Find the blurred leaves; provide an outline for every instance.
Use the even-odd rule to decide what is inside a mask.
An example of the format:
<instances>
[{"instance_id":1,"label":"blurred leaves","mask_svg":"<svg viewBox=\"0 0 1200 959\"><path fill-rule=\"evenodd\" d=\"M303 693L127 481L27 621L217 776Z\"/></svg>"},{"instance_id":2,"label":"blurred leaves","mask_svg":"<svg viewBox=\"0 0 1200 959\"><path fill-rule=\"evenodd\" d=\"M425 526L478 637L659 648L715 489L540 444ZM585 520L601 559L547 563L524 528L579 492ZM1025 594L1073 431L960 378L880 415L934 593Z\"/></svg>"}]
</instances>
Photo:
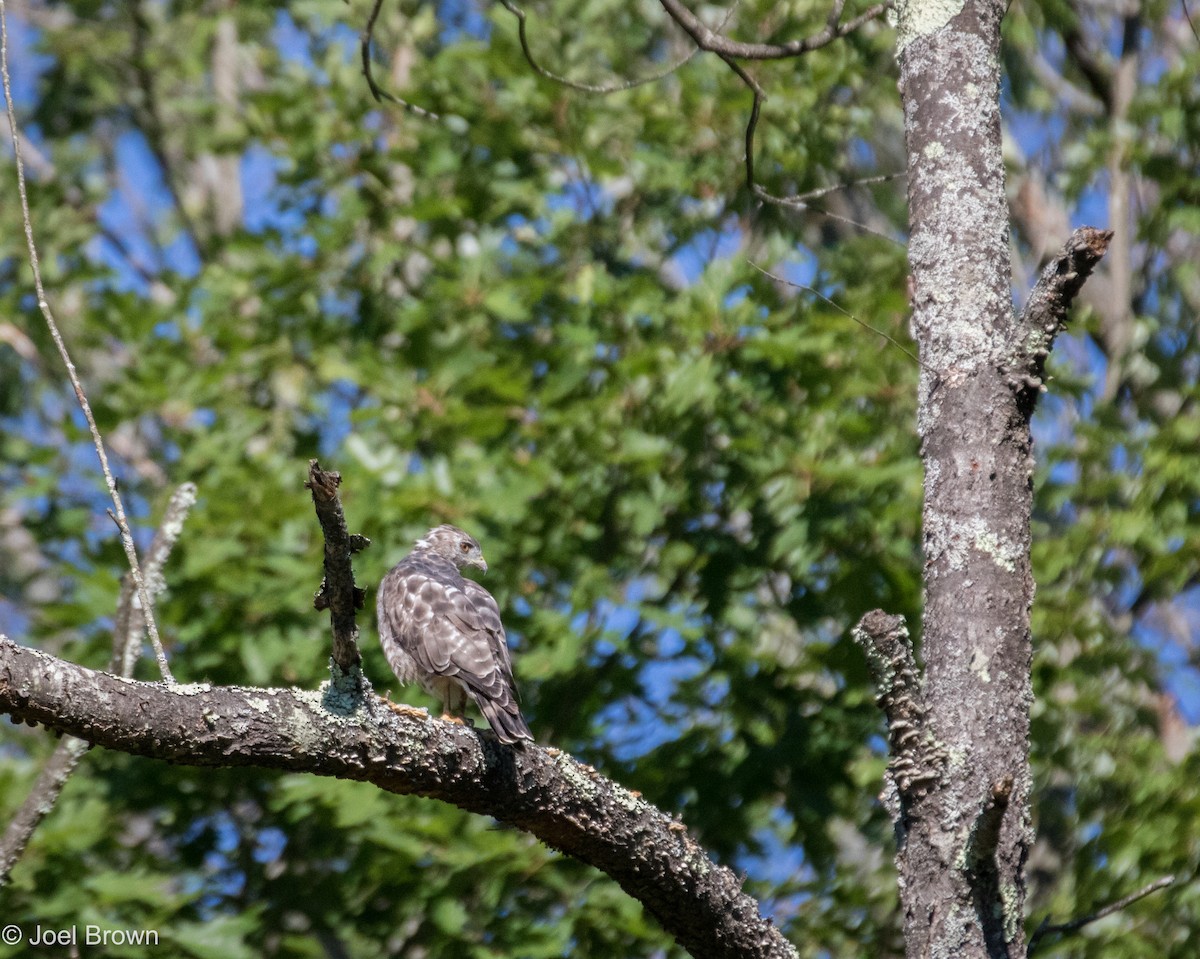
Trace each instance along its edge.
<instances>
[{"instance_id":1,"label":"blurred leaves","mask_svg":"<svg viewBox=\"0 0 1200 959\"><path fill-rule=\"evenodd\" d=\"M130 8L78 3L43 4L30 37L46 66L21 112L55 169L33 185L34 217L54 275L54 297L145 540L173 482L196 480L201 496L171 563L159 620L181 680L317 686L328 668L327 626L310 606L319 578L319 534L301 481L312 455L340 470L350 526L373 539L356 568L369 589L431 524L454 521L481 539L512 641L527 714L536 733L680 815L717 857L739 869L803 954L898 955L891 826L875 799L882 770L881 720L847 627L876 605L920 619L920 478L914 434L916 364L818 298L769 281L747 259L808 283L866 322L902 339L907 312L899 184L842 190L812 205L870 225L751 204L741 178L746 91L720 64L698 57L664 80L603 99L572 94L531 74L504 10L385 4L376 36L377 75L400 96L465 123L431 124L371 100L356 60L361 10L313 0L293 5L144 6L142 54L154 72L154 104L138 83ZM197 772L112 754L90 755L12 877L6 915L158 930L181 955L640 956L678 954L640 907L603 877L517 834L433 802L382 795L361 785L236 770ZM1057 385L1076 411L1039 480L1036 743L1042 845L1031 865L1048 908L1065 917L1193 861L1194 755L1172 766L1159 742L1161 665L1113 601L1145 589L1148 603L1172 600L1195 573L1195 416L1161 414L1148 394L1119 408L1087 409L1088 376L1064 370ZM0 628L94 666L104 662L122 556L102 511L92 462L53 366L0 340ZM758 144L760 176L772 192L800 192L902 168L889 30L875 26L800 61L758 65L770 96ZM589 80L646 75L688 52L654 6L590 1L529 5L535 46L553 70ZM1174 206L1149 204L1141 223L1146 241L1164 244L1186 219L1195 91L1181 62L1163 71L1139 118L1185 140L1144 160ZM1194 402L1196 352L1178 290L1195 280L1193 264L1166 256L1145 309L1146 351L1160 386ZM1099 939L1094 947L1180 956L1190 891L1138 904L1139 936ZM3 313L49 359L24 276L14 211L5 205L0 278ZM825 17L816 6L745 3L729 27L737 36L784 39ZM6 729L0 794L15 807L51 744L40 732ZM1071 126L1069 183L1103 167L1101 137ZM396 699L426 700L395 685L367 621L362 632L367 673ZM219 21L237 37L233 66L214 74ZM1049 41L1046 24L1019 19L1012 46ZM222 233L216 207L240 198L242 227ZM153 109L166 133L161 159L149 146ZM234 157L238 197L216 171Z\"/></svg>"}]
</instances>

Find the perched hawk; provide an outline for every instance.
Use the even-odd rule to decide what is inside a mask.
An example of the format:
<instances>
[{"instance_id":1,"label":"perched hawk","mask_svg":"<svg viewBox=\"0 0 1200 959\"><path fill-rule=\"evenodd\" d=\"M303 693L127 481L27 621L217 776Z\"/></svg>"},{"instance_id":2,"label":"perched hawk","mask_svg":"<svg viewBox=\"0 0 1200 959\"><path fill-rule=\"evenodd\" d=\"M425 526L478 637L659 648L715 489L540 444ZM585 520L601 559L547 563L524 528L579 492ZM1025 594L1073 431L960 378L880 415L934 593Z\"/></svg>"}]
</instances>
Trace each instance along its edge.
<instances>
[{"instance_id":1,"label":"perched hawk","mask_svg":"<svg viewBox=\"0 0 1200 959\"><path fill-rule=\"evenodd\" d=\"M394 673L403 684L417 683L442 701L446 715L462 715L468 696L476 703L500 741L508 743L534 739L519 710L510 656L496 601L483 587L459 573L464 566L473 565L486 572L487 566L477 542L462 530L442 524L417 541L413 550L383 578L378 591L377 614L383 650Z\"/></svg>"}]
</instances>

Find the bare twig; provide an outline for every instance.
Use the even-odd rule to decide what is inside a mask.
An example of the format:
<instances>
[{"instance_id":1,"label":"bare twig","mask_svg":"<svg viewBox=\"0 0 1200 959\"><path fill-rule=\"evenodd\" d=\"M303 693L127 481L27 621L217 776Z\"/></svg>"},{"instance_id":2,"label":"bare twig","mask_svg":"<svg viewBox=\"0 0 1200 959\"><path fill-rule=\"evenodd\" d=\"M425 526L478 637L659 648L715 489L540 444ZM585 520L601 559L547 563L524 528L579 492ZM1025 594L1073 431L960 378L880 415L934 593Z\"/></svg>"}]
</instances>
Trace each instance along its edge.
<instances>
[{"instance_id":1,"label":"bare twig","mask_svg":"<svg viewBox=\"0 0 1200 959\"><path fill-rule=\"evenodd\" d=\"M937 371L933 370L918 357L897 340L887 333L866 323L814 288L810 286L791 281L779 276L748 260L749 265L753 268L776 282L811 293L857 324L883 338L889 342L920 366L936 374Z\"/></svg>"},{"instance_id":2,"label":"bare twig","mask_svg":"<svg viewBox=\"0 0 1200 959\"><path fill-rule=\"evenodd\" d=\"M660 0L661 5L668 14L694 41L701 49L721 55L739 59L763 60L782 59L799 56L828 45L835 40L848 34L881 15L892 6L891 2L878 3L845 23L839 22L845 0L838 0L823 30L809 37L780 44L750 43L732 40L709 28L679 0Z\"/></svg>"},{"instance_id":3,"label":"bare twig","mask_svg":"<svg viewBox=\"0 0 1200 959\"><path fill-rule=\"evenodd\" d=\"M318 460L311 460L305 485L311 492L314 505L324 538L324 577L320 588L313 599L316 610L330 610L333 639L332 659L334 688L347 681L349 689L337 689L356 701L366 686L361 671L361 656L357 645L358 629L355 620L355 610L363 607L366 593L355 584L351 559L353 554L368 547L371 543L365 536L348 533L344 514L337 491L341 481L340 473L321 470Z\"/></svg>"},{"instance_id":4,"label":"bare twig","mask_svg":"<svg viewBox=\"0 0 1200 959\"><path fill-rule=\"evenodd\" d=\"M1185 15L1185 19L1198 45L1200 45L1200 33L1198 33L1188 5L1187 0L1181 0L1183 10Z\"/></svg>"},{"instance_id":5,"label":"bare twig","mask_svg":"<svg viewBox=\"0 0 1200 959\"><path fill-rule=\"evenodd\" d=\"M854 187L865 186L888 182L907 177L907 170L892 173L875 175L811 190L805 193L783 198L773 198L775 202L807 210L806 202L821 198L833 193L845 190ZM821 213L826 211L815 211Z\"/></svg>"},{"instance_id":6,"label":"bare twig","mask_svg":"<svg viewBox=\"0 0 1200 959\"><path fill-rule=\"evenodd\" d=\"M149 634L163 679L170 683L174 682L163 648L152 610L152 604L141 571L136 549L116 481L109 466L104 443L80 380L47 300L42 280L27 194L21 148L9 75L6 12L4 0L0 0L0 67L17 172L18 190L28 251L39 308L46 322L88 425L114 508L114 519L120 530L121 538L137 593L141 601Z\"/></svg>"},{"instance_id":7,"label":"bare twig","mask_svg":"<svg viewBox=\"0 0 1200 959\"><path fill-rule=\"evenodd\" d=\"M529 44L527 30L527 16L524 10L511 0L501 0L501 4L517 19L519 41L527 63L538 75L573 90L594 95L606 95L629 90L663 79L675 72L695 57L703 49L698 45L689 53L669 66L648 76L607 84L590 84L573 80L546 68L536 59ZM722 30L732 18L741 2L736 0L725 15L718 29Z\"/></svg>"},{"instance_id":8,"label":"bare twig","mask_svg":"<svg viewBox=\"0 0 1200 959\"><path fill-rule=\"evenodd\" d=\"M182 531L184 522L196 501L197 489L195 483L185 482L178 487L169 500L156 534L146 554L145 577L146 588L153 599L167 589L163 569ZM135 663L140 654L140 638L143 632L145 612L130 576L123 579L115 621L113 655L109 667L110 671L125 676L132 676Z\"/></svg>"},{"instance_id":9,"label":"bare twig","mask_svg":"<svg viewBox=\"0 0 1200 959\"><path fill-rule=\"evenodd\" d=\"M1048 915L1031 936L1026 955L1031 957L1043 938L1050 935L1070 935L1092 923L1122 910L1157 891L1170 886L1175 882L1175 876L1168 875L1150 883L1140 889L1089 914L1066 923L1058 924L1050 924Z\"/></svg>"},{"instance_id":10,"label":"bare twig","mask_svg":"<svg viewBox=\"0 0 1200 959\"><path fill-rule=\"evenodd\" d=\"M907 172L870 177L844 184L838 184L793 196L779 196L771 193L756 182L749 182L748 186L759 200L774 205L792 209L806 211L838 221L903 247L904 243L893 236L842 215L810 206L807 201L854 186L883 182L907 176ZM748 149L752 148L752 143L748 142Z\"/></svg>"},{"instance_id":11,"label":"bare twig","mask_svg":"<svg viewBox=\"0 0 1200 959\"><path fill-rule=\"evenodd\" d=\"M374 78L371 60L371 47L375 26L384 0L374 0L366 25L360 36L362 71L372 95L377 102L387 101L400 106L410 113L428 120L439 121L443 119L441 115L421 107L394 95L380 87Z\"/></svg>"},{"instance_id":12,"label":"bare twig","mask_svg":"<svg viewBox=\"0 0 1200 959\"><path fill-rule=\"evenodd\" d=\"M804 200L810 196L782 197L770 193L757 182L755 171L755 135L766 94L760 84L738 63L738 59L778 59L799 56L827 45L834 40L856 30L866 22L877 17L892 6L891 0L877 5L845 24L839 22L846 0L835 0L828 17L825 30L809 38L780 45L764 44L747 44L730 40L711 30L678 0L659 0L665 11L692 39L700 49L715 53L734 73L752 93L752 103L744 135L746 182L753 195L763 202L798 209L804 209L845 223L895 242L895 238L837 214L808 207Z\"/></svg>"},{"instance_id":13,"label":"bare twig","mask_svg":"<svg viewBox=\"0 0 1200 959\"><path fill-rule=\"evenodd\" d=\"M7 884L13 868L22 856L34 831L55 806L67 781L90 746L86 741L69 736L62 739L39 773L26 798L9 823L0 839L0 888ZM147 557L145 576L151 594L159 594L166 588L162 570L181 531L186 516L196 497L196 486L185 482L171 497ZM144 625L141 608L136 604L132 576L123 579L115 618L109 671L130 678L140 647L139 641Z\"/></svg>"}]
</instances>

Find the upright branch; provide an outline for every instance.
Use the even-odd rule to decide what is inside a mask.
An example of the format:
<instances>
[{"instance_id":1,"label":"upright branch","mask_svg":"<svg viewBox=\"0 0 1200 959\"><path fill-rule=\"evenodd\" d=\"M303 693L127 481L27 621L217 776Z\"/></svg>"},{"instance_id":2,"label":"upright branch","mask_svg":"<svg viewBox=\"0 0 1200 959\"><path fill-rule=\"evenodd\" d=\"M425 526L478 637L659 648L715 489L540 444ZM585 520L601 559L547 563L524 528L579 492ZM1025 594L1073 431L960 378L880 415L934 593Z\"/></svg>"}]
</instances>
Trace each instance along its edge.
<instances>
[{"instance_id":1,"label":"upright branch","mask_svg":"<svg viewBox=\"0 0 1200 959\"><path fill-rule=\"evenodd\" d=\"M87 423L113 505L112 517L118 528L136 592L141 602L148 631L162 677L168 682L174 682L161 641L152 610L150 595L143 577L135 546L115 477L110 468L104 443L82 384L53 315L44 289L28 200L21 146L22 142L15 114L8 63L8 42L5 0L0 0L0 69L14 154L23 224L38 306L65 367L70 382Z\"/></svg>"},{"instance_id":2,"label":"upright branch","mask_svg":"<svg viewBox=\"0 0 1200 959\"><path fill-rule=\"evenodd\" d=\"M355 611L364 607L365 591L355 585L351 555L368 547L370 540L359 534L349 534L337 490L341 481L340 474L322 470L315 459L310 461L308 478L305 485L310 491L324 538L324 579L314 598L314 608L320 611L330 609L333 639L332 661L334 686L340 689L345 681L351 685L345 691L356 697L362 692L364 685L361 666Z\"/></svg>"},{"instance_id":3,"label":"upright branch","mask_svg":"<svg viewBox=\"0 0 1200 959\"><path fill-rule=\"evenodd\" d=\"M1030 404L1036 401L1037 395L1044 389L1042 379L1045 362L1057 336L1066 326L1069 309L1090 274L1106 253L1114 234L1112 230L1103 230L1085 226L1075 230L1058 253L1044 268L1017 323L1013 356L1004 359L1009 363L1013 378L1010 384L1014 389L1027 393Z\"/></svg>"},{"instance_id":4,"label":"upright branch","mask_svg":"<svg viewBox=\"0 0 1200 959\"><path fill-rule=\"evenodd\" d=\"M928 711L910 637L903 618L875 610L864 615L853 631L853 639L864 649L877 691L877 703L884 712L888 723L890 760L888 770L903 810L926 794L940 780L946 765L947 755L938 744L927 721ZM903 826L903 816L898 816L899 824Z\"/></svg>"},{"instance_id":5,"label":"upright branch","mask_svg":"<svg viewBox=\"0 0 1200 959\"><path fill-rule=\"evenodd\" d=\"M68 736L63 738L41 770L24 802L10 821L0 841L0 888L7 884L13 868L22 856L35 829L54 807L66 783L90 745L84 740ZM109 671L125 677L131 676L140 649L144 620L130 575L123 580L115 617ZM185 518L196 498L196 486L185 482L172 495L148 555L145 572L150 593L155 596L163 591L166 585L162 570L182 530Z\"/></svg>"}]
</instances>

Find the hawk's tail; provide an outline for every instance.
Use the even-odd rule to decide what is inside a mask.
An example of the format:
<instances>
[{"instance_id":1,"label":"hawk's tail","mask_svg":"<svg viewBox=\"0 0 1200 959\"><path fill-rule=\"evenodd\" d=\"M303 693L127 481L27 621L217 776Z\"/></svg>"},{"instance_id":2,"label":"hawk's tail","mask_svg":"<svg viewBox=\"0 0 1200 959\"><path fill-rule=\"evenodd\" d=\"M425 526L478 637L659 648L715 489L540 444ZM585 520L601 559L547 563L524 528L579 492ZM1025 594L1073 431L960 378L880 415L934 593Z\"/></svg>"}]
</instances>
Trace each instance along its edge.
<instances>
[{"instance_id":1,"label":"hawk's tail","mask_svg":"<svg viewBox=\"0 0 1200 959\"><path fill-rule=\"evenodd\" d=\"M533 736L521 714L516 703L511 701L507 704L502 704L483 696L472 696L500 741L507 744L519 744L523 740L533 741Z\"/></svg>"}]
</instances>

